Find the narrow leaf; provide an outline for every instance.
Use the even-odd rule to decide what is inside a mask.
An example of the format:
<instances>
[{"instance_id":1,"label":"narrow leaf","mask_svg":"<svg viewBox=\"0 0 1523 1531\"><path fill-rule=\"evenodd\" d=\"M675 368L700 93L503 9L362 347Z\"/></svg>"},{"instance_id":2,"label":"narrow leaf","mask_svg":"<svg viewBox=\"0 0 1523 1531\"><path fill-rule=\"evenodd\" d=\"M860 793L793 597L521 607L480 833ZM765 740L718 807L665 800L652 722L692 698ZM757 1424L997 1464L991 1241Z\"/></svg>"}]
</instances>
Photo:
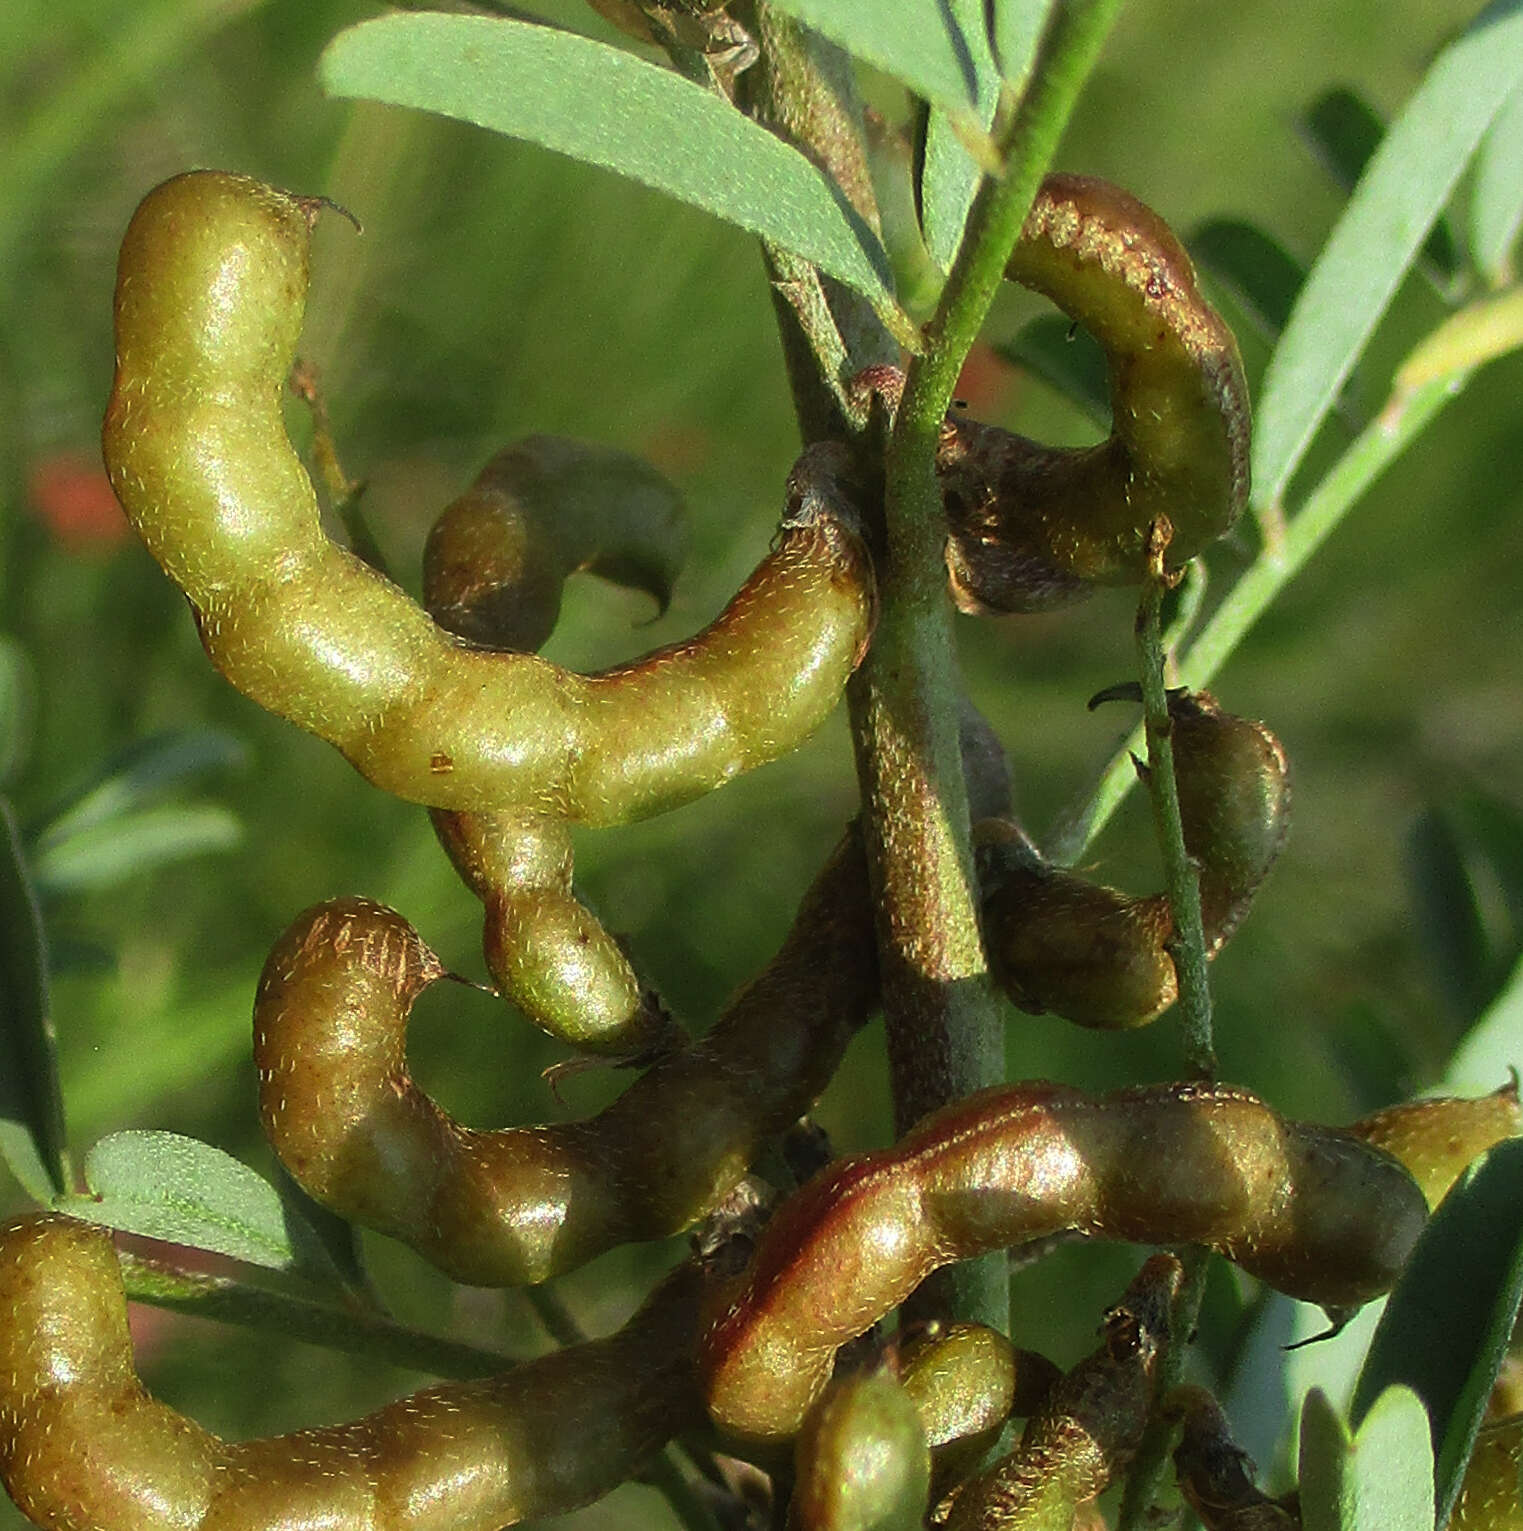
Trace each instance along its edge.
<instances>
[{"instance_id":1,"label":"narrow leaf","mask_svg":"<svg viewBox=\"0 0 1523 1531\"><path fill-rule=\"evenodd\" d=\"M1353 91L1342 87L1329 90L1310 107L1302 122L1302 130L1314 154L1343 191L1352 191L1387 131L1384 120L1365 99ZM1451 289L1458 272L1459 260L1456 240L1446 216L1441 214L1423 245L1421 260L1434 284L1444 291Z\"/></svg>"},{"instance_id":2,"label":"narrow leaf","mask_svg":"<svg viewBox=\"0 0 1523 1531\"><path fill-rule=\"evenodd\" d=\"M1419 935L1432 960L1435 978L1456 1015L1465 1023L1475 1016L1494 990L1495 958L1478 887L1453 817L1439 805L1420 814L1411 831L1408 844L1408 863L1413 885Z\"/></svg>"},{"instance_id":3,"label":"narrow leaf","mask_svg":"<svg viewBox=\"0 0 1523 1531\"><path fill-rule=\"evenodd\" d=\"M1277 240L1255 225L1240 220L1218 219L1202 224L1186 242L1197 264L1234 296L1245 316L1268 341L1276 340L1287 323L1296 297L1307 275L1304 267Z\"/></svg>"},{"instance_id":4,"label":"narrow leaf","mask_svg":"<svg viewBox=\"0 0 1523 1531\"><path fill-rule=\"evenodd\" d=\"M1384 1391L1353 1438L1325 1394L1315 1389L1307 1395L1301 1416L1300 1503L1304 1531L1431 1531L1434 1524L1433 1467L1426 1414L1420 1400L1407 1388L1397 1386Z\"/></svg>"},{"instance_id":5,"label":"narrow leaf","mask_svg":"<svg viewBox=\"0 0 1523 1531\"><path fill-rule=\"evenodd\" d=\"M932 105L926 124L920 187L921 212L927 247L933 261L943 270L950 269L960 245L966 220L983 172L971 153L960 130L966 117L984 131L990 126L998 103L1000 80L984 24L983 0L944 0L945 8L969 41L975 86L972 109L956 115Z\"/></svg>"},{"instance_id":6,"label":"narrow leaf","mask_svg":"<svg viewBox=\"0 0 1523 1531\"><path fill-rule=\"evenodd\" d=\"M57 1198L56 1207L72 1215L115 1229L215 1252L270 1269L316 1269L331 1279L331 1270L310 1230L297 1228L293 1238L293 1217L274 1188L256 1172L210 1144L172 1133L152 1131L125 1131L101 1139L86 1156L84 1171L89 1195Z\"/></svg>"},{"instance_id":7,"label":"narrow leaf","mask_svg":"<svg viewBox=\"0 0 1523 1531\"><path fill-rule=\"evenodd\" d=\"M56 1040L50 1016L47 945L9 802L0 798L0 1153L24 1189L41 1204L68 1189L64 1112L56 1056Z\"/></svg>"},{"instance_id":8,"label":"narrow leaf","mask_svg":"<svg viewBox=\"0 0 1523 1531\"><path fill-rule=\"evenodd\" d=\"M996 352L1009 362L1027 369L1074 404L1095 424L1108 430L1111 416L1108 386L1108 371L1103 351L1089 334L1060 315L1043 315L1027 323L1012 340L996 346Z\"/></svg>"},{"instance_id":9,"label":"narrow leaf","mask_svg":"<svg viewBox=\"0 0 1523 1531\"><path fill-rule=\"evenodd\" d=\"M1497 1146L1456 1185L1431 1219L1388 1301L1355 1392L1351 1415L1357 1420L1388 1387L1400 1383L1413 1389L1427 1409L1434 1452L1438 1524L1444 1525L1460 1489L1464 1469L1523 1297L1523 1139L1514 1139Z\"/></svg>"},{"instance_id":10,"label":"narrow leaf","mask_svg":"<svg viewBox=\"0 0 1523 1531\"><path fill-rule=\"evenodd\" d=\"M56 839L51 833L35 857L35 879L40 894L51 896L108 888L169 863L236 846L242 840L242 824L230 810L215 804L168 804L119 815L115 819Z\"/></svg>"},{"instance_id":11,"label":"narrow leaf","mask_svg":"<svg viewBox=\"0 0 1523 1531\"><path fill-rule=\"evenodd\" d=\"M887 259L877 239L833 183L804 156L696 84L628 53L571 33L513 19L419 12L381 17L340 32L322 56L321 73L328 92L435 112L535 143L656 188L793 251L892 311Z\"/></svg>"},{"instance_id":12,"label":"narrow leaf","mask_svg":"<svg viewBox=\"0 0 1523 1531\"><path fill-rule=\"evenodd\" d=\"M242 768L246 754L240 741L230 734L212 729L166 731L134 742L114 754L47 814L35 834L39 850L164 797L170 792L216 771Z\"/></svg>"},{"instance_id":13,"label":"narrow leaf","mask_svg":"<svg viewBox=\"0 0 1523 1531\"><path fill-rule=\"evenodd\" d=\"M1298 298L1290 322L1266 372L1257 413L1252 469L1257 503L1277 502L1424 238L1493 117L1523 75L1523 3L1507 0L1489 8L1461 38L1444 50L1382 142Z\"/></svg>"},{"instance_id":14,"label":"narrow leaf","mask_svg":"<svg viewBox=\"0 0 1523 1531\"><path fill-rule=\"evenodd\" d=\"M774 0L774 8L795 17L861 60L907 85L916 95L954 111L968 111L977 101L976 43L965 32L969 18L941 5L883 5L880 0Z\"/></svg>"},{"instance_id":15,"label":"narrow leaf","mask_svg":"<svg viewBox=\"0 0 1523 1531\"><path fill-rule=\"evenodd\" d=\"M1491 286L1502 286L1511 278L1512 254L1523 220L1523 86L1515 90L1497 115L1478 152L1470 205L1469 228L1472 263Z\"/></svg>"},{"instance_id":16,"label":"narrow leaf","mask_svg":"<svg viewBox=\"0 0 1523 1531\"><path fill-rule=\"evenodd\" d=\"M1006 81L1017 84L1027 79L1054 0L992 0L992 39L995 64Z\"/></svg>"},{"instance_id":17,"label":"narrow leaf","mask_svg":"<svg viewBox=\"0 0 1523 1531\"><path fill-rule=\"evenodd\" d=\"M1450 316L1415 348L1397 372L1394 387L1400 395L1431 381L1466 371L1523 347L1523 288L1515 288L1471 304Z\"/></svg>"}]
</instances>

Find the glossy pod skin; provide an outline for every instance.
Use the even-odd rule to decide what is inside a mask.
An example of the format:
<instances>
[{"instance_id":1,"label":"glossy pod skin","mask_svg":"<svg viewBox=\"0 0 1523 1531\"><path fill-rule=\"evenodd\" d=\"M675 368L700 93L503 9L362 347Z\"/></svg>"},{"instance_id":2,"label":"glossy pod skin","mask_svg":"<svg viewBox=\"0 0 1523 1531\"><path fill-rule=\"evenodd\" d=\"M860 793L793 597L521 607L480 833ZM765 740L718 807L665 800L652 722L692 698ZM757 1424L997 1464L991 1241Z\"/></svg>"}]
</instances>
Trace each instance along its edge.
<instances>
[{"instance_id":1,"label":"glossy pod skin","mask_svg":"<svg viewBox=\"0 0 1523 1531\"><path fill-rule=\"evenodd\" d=\"M841 1159L816 1176L777 1212L745 1273L714 1295L699 1354L707 1405L719 1429L745 1441L768 1442L791 1437L827 1379L835 1350L898 1305L933 1269L1071 1227L1105 1238L1149 1244L1197 1243L1210 1247L1286 1294L1333 1308L1362 1303L1390 1288L1427 1218L1423 1196L1400 1163L1343 1131L1287 1121L1245 1089L1178 1083L1091 1097L1064 1085L1028 1082L981 1091L930 1116L893 1148Z\"/></svg>"},{"instance_id":2,"label":"glossy pod skin","mask_svg":"<svg viewBox=\"0 0 1523 1531\"><path fill-rule=\"evenodd\" d=\"M1166 895L1132 896L1046 862L1016 825L994 819L977 826L984 929L993 972L1014 1004L1030 1013L1053 1012L1081 1025L1110 1029L1146 1025L1175 1001L1179 984L1171 952L1172 916ZM1197 865L1207 952L1213 957L1236 929L1277 857L1288 829L1290 812L1289 766L1281 743L1264 724L1229 714L1206 692L1175 691L1168 700L1185 847Z\"/></svg>"},{"instance_id":3,"label":"glossy pod skin","mask_svg":"<svg viewBox=\"0 0 1523 1531\"><path fill-rule=\"evenodd\" d=\"M1105 1314L1100 1348L1055 1384L1040 1410L1030 1420L1015 1451L958 1489L946 1522L948 1531L1044 1531L1051 1526L1071 1524L1078 1507L1099 1495L1119 1474L1135 1452L1148 1419L1158 1364L1168 1346L1171 1316L1183 1275L1178 1259L1163 1253L1146 1261L1116 1306Z\"/></svg>"},{"instance_id":4,"label":"glossy pod skin","mask_svg":"<svg viewBox=\"0 0 1523 1531\"><path fill-rule=\"evenodd\" d=\"M1189 256L1162 220L1134 197L1104 181L1073 175L1052 175L1043 183L1006 269L1006 277L1043 294L1095 337L1107 355L1113 422L1108 441L1087 449L1052 449L995 427L953 418L944 429L936 460L950 527L948 561L954 594L965 611L1041 610L1077 598L1093 585L1137 584L1144 573L1144 541L1151 522L1163 515L1173 528L1167 566L1179 568L1228 530L1248 500L1249 401L1235 339L1199 293Z\"/></svg>"},{"instance_id":5,"label":"glossy pod skin","mask_svg":"<svg viewBox=\"0 0 1523 1531\"><path fill-rule=\"evenodd\" d=\"M537 1283L623 1243L669 1236L711 1211L747 1170L761 1145L807 1110L836 1069L847 1043L877 1003L878 981L864 857L858 836L848 835L818 875L773 963L737 995L708 1037L654 1065L597 1117L559 1125L483 1131L461 1127L417 1087L406 1070L405 1038L409 1010L420 990L444 975L441 965L402 916L364 899L341 900L307 911L280 939L267 962L255 1001L254 1044L262 1124L273 1149L307 1192L345 1217L404 1241L457 1281L490 1286Z\"/></svg>"},{"instance_id":6,"label":"glossy pod skin","mask_svg":"<svg viewBox=\"0 0 1523 1531\"><path fill-rule=\"evenodd\" d=\"M886 1374L861 1373L833 1382L811 1411L795 1443L795 1489L789 1508L789 1531L921 1531L930 1490L931 1460L919 1411L899 1383Z\"/></svg>"},{"instance_id":7,"label":"glossy pod skin","mask_svg":"<svg viewBox=\"0 0 1523 1531\"><path fill-rule=\"evenodd\" d=\"M601 675L579 676L531 655L482 652L439 627L398 588L325 538L311 484L283 430L280 396L301 328L313 205L240 176L200 171L169 180L145 197L123 240L116 295L117 369L102 439L110 480L139 536L190 601L206 651L228 680L256 702L334 744L377 786L407 800L450 809L524 808L593 825L624 822L678 806L797 746L833 708L868 639L872 608L871 575L858 533L821 499L797 504L785 519L776 546L721 615L698 636Z\"/></svg>"},{"instance_id":8,"label":"glossy pod skin","mask_svg":"<svg viewBox=\"0 0 1523 1531\"><path fill-rule=\"evenodd\" d=\"M664 611L687 547L687 525L679 495L663 477L637 457L614 449L552 436L531 436L495 454L467 490L443 510L430 532L423 556L424 606L440 625L476 644L505 652L534 652L549 638L557 621L566 577L581 569L650 594ZM573 849L569 825L562 819L522 808L472 813L433 809L435 832L464 882L484 902L483 947L487 968L500 991L540 1028L583 1051L626 1059L674 1046L681 1035L654 995L641 984L623 948L573 892Z\"/></svg>"},{"instance_id":9,"label":"glossy pod skin","mask_svg":"<svg viewBox=\"0 0 1523 1531\"><path fill-rule=\"evenodd\" d=\"M47 1531L286 1531L305 1525L339 1531L484 1531L575 1508L613 1489L698 1414L691 1373L692 1318L699 1282L692 1268L675 1273L619 1333L524 1364L495 1378L430 1387L353 1422L240 1444L228 1444L146 1394L135 1373L120 1271L109 1233L60 1216L41 1214L0 1228L0 1475L21 1512Z\"/></svg>"}]
</instances>

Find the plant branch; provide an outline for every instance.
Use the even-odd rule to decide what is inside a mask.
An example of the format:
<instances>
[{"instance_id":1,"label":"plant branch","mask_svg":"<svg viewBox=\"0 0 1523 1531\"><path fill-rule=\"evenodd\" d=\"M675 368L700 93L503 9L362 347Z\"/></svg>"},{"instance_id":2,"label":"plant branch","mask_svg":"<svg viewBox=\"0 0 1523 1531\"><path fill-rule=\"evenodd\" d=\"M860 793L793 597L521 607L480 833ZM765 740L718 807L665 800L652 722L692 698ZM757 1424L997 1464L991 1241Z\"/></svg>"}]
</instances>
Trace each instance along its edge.
<instances>
[{"instance_id":1,"label":"plant branch","mask_svg":"<svg viewBox=\"0 0 1523 1531\"><path fill-rule=\"evenodd\" d=\"M1216 1068L1212 1031L1212 1008L1197 868L1186 847L1173 756L1161 614L1163 600L1172 583L1164 569L1164 555L1173 530L1161 519L1150 526L1146 548L1147 564L1136 631L1148 758L1146 779L1151 797L1173 927L1169 947L1176 969L1187 1062L1197 1077L1214 1078Z\"/></svg>"},{"instance_id":2,"label":"plant branch","mask_svg":"<svg viewBox=\"0 0 1523 1531\"><path fill-rule=\"evenodd\" d=\"M1208 685L1256 623L1371 486L1465 386L1469 372L1427 382L1391 403L1353 442L1308 497L1276 546L1264 548L1218 607L1179 663L1180 682L1194 690ZM1048 854L1056 864L1070 865L1079 860L1108 822L1136 779L1130 756L1143 745L1143 730L1139 725L1113 756L1082 808L1049 838Z\"/></svg>"}]
</instances>

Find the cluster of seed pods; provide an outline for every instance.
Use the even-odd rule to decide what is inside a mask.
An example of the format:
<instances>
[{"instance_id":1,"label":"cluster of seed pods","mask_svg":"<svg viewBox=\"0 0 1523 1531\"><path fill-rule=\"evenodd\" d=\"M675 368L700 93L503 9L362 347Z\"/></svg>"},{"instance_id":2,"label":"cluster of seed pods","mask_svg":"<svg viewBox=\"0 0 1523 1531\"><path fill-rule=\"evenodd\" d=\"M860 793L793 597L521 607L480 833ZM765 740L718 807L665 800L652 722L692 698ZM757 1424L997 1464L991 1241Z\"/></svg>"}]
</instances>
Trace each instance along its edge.
<instances>
[{"instance_id":1,"label":"cluster of seed pods","mask_svg":"<svg viewBox=\"0 0 1523 1531\"><path fill-rule=\"evenodd\" d=\"M186 596L211 661L245 695L337 746L373 784L430 809L440 841L485 912L484 947L493 979L529 1018L576 1047L646 1065L621 1098L587 1121L476 1131L453 1121L409 1076L405 1035L412 1004L446 969L401 914L358 896L317 906L295 920L267 959L253 1014L261 1119L275 1151L302 1187L344 1217L403 1241L460 1282L502 1286L546 1280L620 1244L678 1233L721 1207L769 1143L812 1105L878 1001L878 971L864 849L851 827L817 874L780 949L701 1040L689 1043L573 888L569 827L617 824L683 803L791 750L830 712L871 637L875 597L856 482L839 446L811 447L793 469L775 546L720 616L697 636L600 675L578 676L539 657L568 574L586 568L666 600L682 546L680 507L663 481L625 454L540 436L506 449L438 520L425 554L424 608L323 535L313 490L281 426L280 396L300 331L314 202L222 173L190 173L151 192L126 233L117 290L118 367L104 434L111 480L141 537ZM579 1506L624 1480L673 1435L700 1427L767 1461L795 1453L794 1531L913 1530L931 1514L957 1531L1073 1524L1129 1459L1150 1415L1181 1273L1172 1255L1151 1256L1103 1323L1101 1348L1067 1373L977 1325L908 1337L885 1367L830 1379L838 1354L941 1265L1066 1231L1142 1244L1204 1244L1289 1295L1340 1308L1389 1290L1433 1203L1464 1163L1517 1126L1517 1093L1396 1108L1341 1130L1293 1122L1241 1088L1177 1083L1097 1096L1030 1080L986 1091L939 1111L892 1148L832 1162L782 1203L739 1271L684 1263L619 1332L479 1382L434 1386L355 1422L237 1446L224 1443L145 1394L133 1368L120 1275L109 1234L49 1213L0 1228L0 1477L25 1515L55 1531L268 1531L318 1523L339 1531L483 1531ZM1007 271L1092 329L1111 359L1114 431L1100 448L1062 453L968 421L948 421L940 445L952 596L967 610L1029 610L1141 576L1148 527L1166 513L1181 562L1228 529L1246 498L1247 404L1233 337L1201 298L1186 256L1156 215L1106 183L1058 175L1044 185ZM1150 1021L1175 998L1167 902L1120 894L1048 864L1008 820L979 828L983 913L992 968L1016 1005L1107 1028ZM1170 699L1183 819L1212 951L1229 936L1270 867L1287 823L1286 760L1273 735L1199 693ZM1181 1395L1180 1480L1209 1528L1260 1524L1227 1516L1262 1508L1210 1400ZM1012 1415L1029 1419L1016 1451L985 1469L982 1460Z\"/></svg>"}]
</instances>

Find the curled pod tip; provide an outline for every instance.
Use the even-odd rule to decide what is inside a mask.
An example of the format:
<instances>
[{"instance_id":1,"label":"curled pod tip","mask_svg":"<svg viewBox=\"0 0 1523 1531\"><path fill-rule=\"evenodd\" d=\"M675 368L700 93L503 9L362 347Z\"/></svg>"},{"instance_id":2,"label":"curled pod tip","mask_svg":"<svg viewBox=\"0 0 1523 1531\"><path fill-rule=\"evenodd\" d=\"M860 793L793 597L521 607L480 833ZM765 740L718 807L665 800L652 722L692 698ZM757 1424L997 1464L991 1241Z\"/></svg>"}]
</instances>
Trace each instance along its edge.
<instances>
[{"instance_id":1,"label":"curled pod tip","mask_svg":"<svg viewBox=\"0 0 1523 1531\"><path fill-rule=\"evenodd\" d=\"M796 1484L789 1514L789 1531L920 1531L924 1521L931 1481L931 1460L919 1411L899 1383L884 1373L862 1373L834 1382L812 1409L795 1444Z\"/></svg>"},{"instance_id":2,"label":"curled pod tip","mask_svg":"<svg viewBox=\"0 0 1523 1531\"><path fill-rule=\"evenodd\" d=\"M965 611L1033 611L1074 599L1093 584L1134 584L1143 577L1146 530L1161 515L1174 527L1168 566L1178 568L1230 528L1247 500L1250 410L1235 338L1201 295L1187 253L1158 215L1121 189L1094 178L1055 174L1043 182L1005 272L1007 277L1043 294L1093 334L1107 354L1113 419L1110 439L1090 449L1050 449L991 426L954 419L943 433L937 460L952 532L947 551L953 591Z\"/></svg>"}]
</instances>

